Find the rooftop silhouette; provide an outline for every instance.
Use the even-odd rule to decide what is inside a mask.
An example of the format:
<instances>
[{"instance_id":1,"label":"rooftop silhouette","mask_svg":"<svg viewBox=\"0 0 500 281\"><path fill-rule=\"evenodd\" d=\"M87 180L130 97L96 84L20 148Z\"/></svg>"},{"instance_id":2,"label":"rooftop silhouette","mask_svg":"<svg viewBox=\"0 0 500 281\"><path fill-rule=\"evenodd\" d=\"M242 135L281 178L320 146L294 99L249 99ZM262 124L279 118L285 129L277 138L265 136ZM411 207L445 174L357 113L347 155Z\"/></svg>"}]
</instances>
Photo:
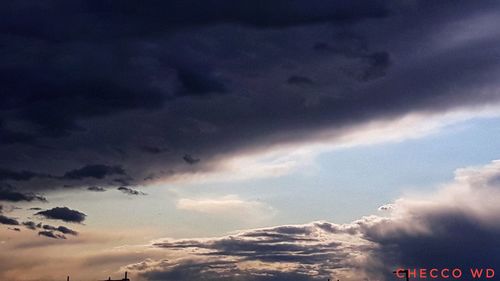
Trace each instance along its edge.
<instances>
[{"instance_id":1,"label":"rooftop silhouette","mask_svg":"<svg viewBox=\"0 0 500 281\"><path fill-rule=\"evenodd\" d=\"M124 278L120 279L111 279L111 277L108 277L108 279L102 280L98 280L101 281L131 281L128 277L128 272L125 272ZM68 281L70 281L70 277L68 275L67 280Z\"/></svg>"}]
</instances>

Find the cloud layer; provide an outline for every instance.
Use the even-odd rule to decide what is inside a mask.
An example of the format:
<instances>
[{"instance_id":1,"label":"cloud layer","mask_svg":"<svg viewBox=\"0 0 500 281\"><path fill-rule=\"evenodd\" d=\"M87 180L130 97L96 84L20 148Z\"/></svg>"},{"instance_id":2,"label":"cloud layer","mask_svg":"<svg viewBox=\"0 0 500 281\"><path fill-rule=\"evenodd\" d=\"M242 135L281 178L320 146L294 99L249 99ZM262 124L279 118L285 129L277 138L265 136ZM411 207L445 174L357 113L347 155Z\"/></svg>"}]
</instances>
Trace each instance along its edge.
<instances>
[{"instance_id":1,"label":"cloud layer","mask_svg":"<svg viewBox=\"0 0 500 281\"><path fill-rule=\"evenodd\" d=\"M210 280L214 278L225 280L282 280L286 279L301 280L323 280L330 278L345 280L373 279L390 280L394 278L391 274L397 268L461 268L466 273L470 267L488 267L499 263L500 208L497 203L500 198L500 161L494 161L488 166L458 170L454 181L427 195L403 197L388 207L381 208L385 212L389 212L387 216L369 216L348 224L337 224L326 222L315 222L303 225L288 225L244 231L223 237L196 239L169 239L156 241L151 246L165 250L165 259L148 259L126 267L142 276L146 280Z\"/></svg>"},{"instance_id":2,"label":"cloud layer","mask_svg":"<svg viewBox=\"0 0 500 281\"><path fill-rule=\"evenodd\" d=\"M0 120L0 180L23 192L66 187L78 188L91 186L112 187L147 184L181 174L218 169L224 159L236 153L264 149L272 145L313 139L325 131L341 134L342 129L376 120L386 120L416 112L437 112L494 103L498 100L498 66L494 58L498 57L498 49L486 47L497 43L498 2L485 0L481 5L463 1L458 4L425 2L410 4L385 1L372 1L362 4L349 1L295 1L208 1L194 5L189 1L154 2L137 8L131 1L93 3L78 1L70 3L26 1L22 3L1 3L0 16L4 32L0 37L2 48L0 75L4 90L1 95ZM451 40L443 43L443 34Z\"/></svg>"}]
</instances>

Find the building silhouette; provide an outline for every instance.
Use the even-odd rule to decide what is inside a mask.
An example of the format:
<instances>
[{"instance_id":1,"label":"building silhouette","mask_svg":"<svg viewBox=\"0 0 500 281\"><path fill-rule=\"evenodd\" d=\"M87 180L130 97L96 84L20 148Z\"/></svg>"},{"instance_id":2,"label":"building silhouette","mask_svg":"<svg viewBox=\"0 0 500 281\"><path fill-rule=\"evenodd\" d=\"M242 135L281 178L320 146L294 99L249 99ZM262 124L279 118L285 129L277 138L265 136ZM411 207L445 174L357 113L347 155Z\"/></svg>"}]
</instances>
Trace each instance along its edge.
<instances>
[{"instance_id":1,"label":"building silhouette","mask_svg":"<svg viewBox=\"0 0 500 281\"><path fill-rule=\"evenodd\" d=\"M102 280L99 281L131 281L128 277L128 272L125 272L124 278L120 279L111 279L111 277L108 277L108 279ZM68 281L70 281L70 277L68 275L67 280Z\"/></svg>"}]
</instances>

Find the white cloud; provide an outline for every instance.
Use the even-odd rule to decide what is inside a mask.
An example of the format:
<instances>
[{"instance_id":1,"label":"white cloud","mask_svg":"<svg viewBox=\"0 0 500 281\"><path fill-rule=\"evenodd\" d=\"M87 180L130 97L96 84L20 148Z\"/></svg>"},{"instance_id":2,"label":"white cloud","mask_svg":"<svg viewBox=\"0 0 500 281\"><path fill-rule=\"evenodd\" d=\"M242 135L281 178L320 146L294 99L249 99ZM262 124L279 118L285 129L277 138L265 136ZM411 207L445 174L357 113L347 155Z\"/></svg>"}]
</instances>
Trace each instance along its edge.
<instances>
[{"instance_id":1,"label":"white cloud","mask_svg":"<svg viewBox=\"0 0 500 281\"><path fill-rule=\"evenodd\" d=\"M261 220L270 216L274 213L273 208L261 202L253 200L245 200L236 195L226 195L226 196L215 198L182 198L177 201L176 209L187 211L195 212L209 215L222 216L226 218L239 218L249 220Z\"/></svg>"}]
</instances>

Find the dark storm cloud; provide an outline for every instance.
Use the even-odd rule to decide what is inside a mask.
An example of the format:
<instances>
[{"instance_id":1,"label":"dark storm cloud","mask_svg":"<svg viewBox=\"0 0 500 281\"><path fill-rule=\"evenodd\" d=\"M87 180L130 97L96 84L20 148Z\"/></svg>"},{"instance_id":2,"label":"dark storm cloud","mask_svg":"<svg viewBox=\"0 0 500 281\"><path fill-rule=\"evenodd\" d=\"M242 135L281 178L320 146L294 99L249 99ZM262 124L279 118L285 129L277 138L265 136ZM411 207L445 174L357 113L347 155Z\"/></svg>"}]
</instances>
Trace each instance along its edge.
<instances>
[{"instance_id":1,"label":"dark storm cloud","mask_svg":"<svg viewBox=\"0 0 500 281\"><path fill-rule=\"evenodd\" d=\"M363 60L369 65L361 74L358 78L364 81L375 79L385 76L386 72L390 65L390 55L386 52L378 52L363 56Z\"/></svg>"},{"instance_id":2,"label":"dark storm cloud","mask_svg":"<svg viewBox=\"0 0 500 281\"><path fill-rule=\"evenodd\" d=\"M16 181L26 181L30 180L34 178L40 178L49 177L51 176L28 171L14 171L7 169L0 168L0 182L3 181L9 180Z\"/></svg>"},{"instance_id":3,"label":"dark storm cloud","mask_svg":"<svg viewBox=\"0 0 500 281\"><path fill-rule=\"evenodd\" d=\"M83 213L76 210L73 210L66 207L56 207L51 209L43 211L37 212L36 215L40 215L49 219L61 220L66 222L70 222L81 223L85 220L86 214Z\"/></svg>"},{"instance_id":4,"label":"dark storm cloud","mask_svg":"<svg viewBox=\"0 0 500 281\"><path fill-rule=\"evenodd\" d=\"M0 144L6 145L11 144L21 143L22 144L34 144L36 137L35 135L20 132L16 132L3 127L3 120L0 120Z\"/></svg>"},{"instance_id":5,"label":"dark storm cloud","mask_svg":"<svg viewBox=\"0 0 500 281\"><path fill-rule=\"evenodd\" d=\"M65 179L78 180L86 178L91 178L102 179L108 176L113 175L125 175L124 169L120 166L95 165L86 165L84 167L70 171L66 172L62 178Z\"/></svg>"},{"instance_id":6,"label":"dark storm cloud","mask_svg":"<svg viewBox=\"0 0 500 281\"><path fill-rule=\"evenodd\" d=\"M123 186L116 189L126 194L129 195L146 195L146 193L127 187Z\"/></svg>"},{"instance_id":7,"label":"dark storm cloud","mask_svg":"<svg viewBox=\"0 0 500 281\"><path fill-rule=\"evenodd\" d=\"M169 239L151 245L165 250L167 257L183 257L160 260L148 259L126 267L130 270L137 272L148 280L190 280L195 279L208 280L212 278L232 280L238 275L243 280L281 280L285 276L292 279L317 280L337 279L344 280L394 280L393 271L398 268L461 268L466 275L470 267L484 268L499 264L500 207L497 203L500 198L500 185L491 181L500 175L500 162L496 161L484 167L457 171L455 181L424 197L402 198L393 203L388 217L368 216L348 224L336 224L322 221L301 225L290 225L250 230L223 237L214 238L177 240Z\"/></svg>"},{"instance_id":8,"label":"dark storm cloud","mask_svg":"<svg viewBox=\"0 0 500 281\"><path fill-rule=\"evenodd\" d=\"M19 225L19 221L18 221L14 218L9 217L2 215L0 215L0 224L11 225Z\"/></svg>"},{"instance_id":9,"label":"dark storm cloud","mask_svg":"<svg viewBox=\"0 0 500 281\"><path fill-rule=\"evenodd\" d=\"M141 146L140 148L143 152L153 154L158 154L163 152L164 150L158 147L150 146Z\"/></svg>"},{"instance_id":10,"label":"dark storm cloud","mask_svg":"<svg viewBox=\"0 0 500 281\"><path fill-rule=\"evenodd\" d=\"M148 81L148 74L134 69L134 64L126 61L131 49L112 45L124 41L131 41L140 36L168 34L181 27L225 23L234 23L268 27L277 26L281 27L312 23L339 21L353 21L375 17L387 16L387 8L380 0L369 4L358 4L347 1L321 1L313 6L306 1L278 1L271 3L267 1L246 1L242 2L226 1L205 1L201 3L194 1L157 1L138 7L136 2L124 1L117 4L110 1L106 2L76 1L71 4L53 2L43 3L3 4L0 11L4 33L3 41L10 43L5 49L9 59L0 70L0 81L6 90L3 108L15 110L20 120L31 122L39 128L35 134L54 137L65 136L71 132L83 130L77 123L78 118L108 115L131 109L156 109L169 97L165 90L153 85L156 81ZM176 75L180 84L179 95L202 95L213 92L225 92L223 84L205 73L199 73L197 69L187 67L189 63L174 63L170 66L177 71ZM2 131L2 139L12 142L32 141L34 135L21 131L14 131L5 127ZM25 51L17 52L13 50L17 44L29 47ZM117 75L113 74L113 69L123 69ZM119 60L112 52L123 57ZM102 44L94 43L103 40Z\"/></svg>"},{"instance_id":11,"label":"dark storm cloud","mask_svg":"<svg viewBox=\"0 0 500 281\"><path fill-rule=\"evenodd\" d=\"M223 83L211 77L206 77L206 74L187 69L177 69L177 77L182 86L182 87L179 93L181 95L186 95L201 96L206 95L212 93L223 93L227 91Z\"/></svg>"},{"instance_id":12,"label":"dark storm cloud","mask_svg":"<svg viewBox=\"0 0 500 281\"><path fill-rule=\"evenodd\" d=\"M40 195L35 194L31 193L23 193L11 190L10 189L0 188L0 201L5 201L16 202L25 201L29 202L34 201L38 201L47 202L46 198Z\"/></svg>"},{"instance_id":13,"label":"dark storm cloud","mask_svg":"<svg viewBox=\"0 0 500 281\"><path fill-rule=\"evenodd\" d=\"M217 24L222 23L235 23L258 26L262 28L291 26L321 22L354 21L369 18L385 17L388 13L387 5L382 1L372 1L368 3L355 3L343 0L330 1L324 0L309 1L295 0L279 0L270 2L263 0L245 0L236 2L228 0L210 0L201 2L192 0L183 1L179 0L172 1L154 1L149 5L137 6L134 1L123 1L120 6L114 5L112 0L89 6L92 11L109 14L112 10L114 16L126 18L143 27L158 28L165 26L170 27Z\"/></svg>"},{"instance_id":14,"label":"dark storm cloud","mask_svg":"<svg viewBox=\"0 0 500 281\"><path fill-rule=\"evenodd\" d=\"M302 85L309 85L313 84L313 82L310 78L302 76L297 75L293 75L289 77L287 81L289 84Z\"/></svg>"},{"instance_id":15,"label":"dark storm cloud","mask_svg":"<svg viewBox=\"0 0 500 281\"><path fill-rule=\"evenodd\" d=\"M360 2L335 0L249 1L155 1L140 5L132 1L43 1L7 2L0 4L0 82L2 86L0 112L0 182L16 182L15 190L22 193L59 188L84 188L91 186L141 185L154 174L154 180L219 168L219 162L236 153L266 148L278 143L306 141L325 131L333 132L375 120L388 120L415 112L438 112L470 106L496 103L498 99L498 48L490 48L499 44L496 30L499 8L495 1L453 3L428 1L409 4L385 1ZM471 30L460 28L461 24L470 26Z\"/></svg>"}]
</instances>

